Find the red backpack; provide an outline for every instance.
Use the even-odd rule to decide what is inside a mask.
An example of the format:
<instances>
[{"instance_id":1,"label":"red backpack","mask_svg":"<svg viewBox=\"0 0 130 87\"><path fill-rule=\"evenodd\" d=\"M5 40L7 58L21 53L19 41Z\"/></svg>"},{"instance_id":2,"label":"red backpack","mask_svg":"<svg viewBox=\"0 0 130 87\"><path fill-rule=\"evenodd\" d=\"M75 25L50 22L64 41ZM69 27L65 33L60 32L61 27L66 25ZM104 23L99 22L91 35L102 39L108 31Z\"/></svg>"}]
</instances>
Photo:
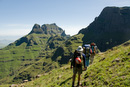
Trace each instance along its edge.
<instances>
[{"instance_id":1,"label":"red backpack","mask_svg":"<svg viewBox=\"0 0 130 87\"><path fill-rule=\"evenodd\" d=\"M91 54L95 54L96 52L95 43L91 43L90 52Z\"/></svg>"}]
</instances>

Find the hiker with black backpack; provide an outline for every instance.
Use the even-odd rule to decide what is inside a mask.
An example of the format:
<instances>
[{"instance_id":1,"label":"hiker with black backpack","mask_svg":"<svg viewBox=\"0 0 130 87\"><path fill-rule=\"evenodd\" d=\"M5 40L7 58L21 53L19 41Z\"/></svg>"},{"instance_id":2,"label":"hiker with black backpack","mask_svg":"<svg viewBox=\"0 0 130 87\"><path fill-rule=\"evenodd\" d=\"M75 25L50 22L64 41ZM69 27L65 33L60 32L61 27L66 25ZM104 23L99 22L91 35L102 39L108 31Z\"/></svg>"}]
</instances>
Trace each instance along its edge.
<instances>
[{"instance_id":1,"label":"hiker with black backpack","mask_svg":"<svg viewBox=\"0 0 130 87\"><path fill-rule=\"evenodd\" d=\"M77 50L75 50L74 55L71 62L71 68L73 68L73 74L72 83L72 87L74 87L76 75L78 72L78 81L77 86L81 85L80 84L80 80L82 72L82 70L86 70L85 63L85 55L83 54L83 50L82 46L79 46ZM82 69L82 65L84 65L84 69Z\"/></svg>"},{"instance_id":2,"label":"hiker with black backpack","mask_svg":"<svg viewBox=\"0 0 130 87\"><path fill-rule=\"evenodd\" d=\"M94 57L97 51L96 52L97 47L95 43L94 42L90 44L90 55L91 53L90 60L90 64L92 64L94 59Z\"/></svg>"}]
</instances>

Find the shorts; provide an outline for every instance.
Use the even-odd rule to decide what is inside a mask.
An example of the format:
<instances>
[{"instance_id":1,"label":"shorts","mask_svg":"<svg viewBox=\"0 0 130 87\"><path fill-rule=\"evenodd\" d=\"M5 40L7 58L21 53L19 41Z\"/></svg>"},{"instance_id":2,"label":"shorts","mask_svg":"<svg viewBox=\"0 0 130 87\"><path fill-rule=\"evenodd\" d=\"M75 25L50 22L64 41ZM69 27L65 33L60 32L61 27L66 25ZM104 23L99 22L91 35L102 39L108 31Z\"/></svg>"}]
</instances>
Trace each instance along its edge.
<instances>
[{"instance_id":1,"label":"shorts","mask_svg":"<svg viewBox=\"0 0 130 87\"><path fill-rule=\"evenodd\" d=\"M76 74L76 73L81 74L82 74L82 67L77 67L79 68L75 67L73 69L73 73Z\"/></svg>"}]
</instances>

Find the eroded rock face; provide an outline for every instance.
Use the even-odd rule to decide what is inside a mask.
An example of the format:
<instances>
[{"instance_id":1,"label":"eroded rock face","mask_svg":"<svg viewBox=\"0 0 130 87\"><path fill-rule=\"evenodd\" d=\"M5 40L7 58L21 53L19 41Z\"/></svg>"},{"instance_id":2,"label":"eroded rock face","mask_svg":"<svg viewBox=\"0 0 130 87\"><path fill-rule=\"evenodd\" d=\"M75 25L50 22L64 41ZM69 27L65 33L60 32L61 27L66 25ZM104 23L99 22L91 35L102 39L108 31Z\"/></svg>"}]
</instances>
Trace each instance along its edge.
<instances>
[{"instance_id":1,"label":"eroded rock face","mask_svg":"<svg viewBox=\"0 0 130 87\"><path fill-rule=\"evenodd\" d=\"M95 19L88 27L83 29L79 31L79 33L83 33L84 35L83 40L85 45L85 43L95 42L98 46L98 48L102 51L106 51L106 50L111 48L115 46L123 43L130 39L130 7L121 7L123 8L115 7L107 7L105 8L104 8L100 15L97 17Z\"/></svg>"}]
</instances>

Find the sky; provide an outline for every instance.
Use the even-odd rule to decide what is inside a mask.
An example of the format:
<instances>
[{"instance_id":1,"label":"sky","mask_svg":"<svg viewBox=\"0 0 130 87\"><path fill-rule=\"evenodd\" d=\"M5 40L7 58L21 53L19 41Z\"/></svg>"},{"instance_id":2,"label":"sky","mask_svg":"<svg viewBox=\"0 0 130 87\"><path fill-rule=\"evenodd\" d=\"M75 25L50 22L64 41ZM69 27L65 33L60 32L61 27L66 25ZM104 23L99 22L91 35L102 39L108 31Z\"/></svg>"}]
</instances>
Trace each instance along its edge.
<instances>
[{"instance_id":1,"label":"sky","mask_svg":"<svg viewBox=\"0 0 130 87\"><path fill-rule=\"evenodd\" d=\"M15 40L20 38L21 37L26 35L31 31L34 24L38 24L42 26L44 24L50 24L55 23L64 30L65 30L66 34L70 34L71 36L77 34L81 29L86 27L91 23L94 21L95 17L99 16L101 12L105 7L110 6L122 7L130 5L130 0L0 0L0 40L5 39L10 39Z\"/></svg>"}]
</instances>

